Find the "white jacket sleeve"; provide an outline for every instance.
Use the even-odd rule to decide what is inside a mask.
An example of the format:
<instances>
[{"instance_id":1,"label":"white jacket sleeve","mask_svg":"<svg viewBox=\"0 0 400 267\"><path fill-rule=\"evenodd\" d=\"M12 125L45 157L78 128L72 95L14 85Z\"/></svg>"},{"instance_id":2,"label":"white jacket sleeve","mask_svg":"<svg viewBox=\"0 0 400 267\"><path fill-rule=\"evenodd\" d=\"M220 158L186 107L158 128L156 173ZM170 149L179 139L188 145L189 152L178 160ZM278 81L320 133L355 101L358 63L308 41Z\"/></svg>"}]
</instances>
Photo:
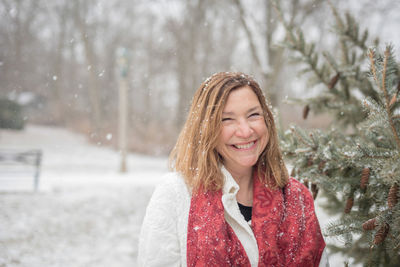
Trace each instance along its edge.
<instances>
[{"instance_id":1,"label":"white jacket sleeve","mask_svg":"<svg viewBox=\"0 0 400 267\"><path fill-rule=\"evenodd\" d=\"M176 190L168 180L158 186L154 192L148 205L141 230L139 241L138 262L139 266L181 266L180 246L177 228L178 214L177 216Z\"/></svg>"},{"instance_id":2,"label":"white jacket sleeve","mask_svg":"<svg viewBox=\"0 0 400 267\"><path fill-rule=\"evenodd\" d=\"M330 267L329 263L328 256L326 249L326 247L325 247L322 254L319 265L319 267Z\"/></svg>"}]
</instances>

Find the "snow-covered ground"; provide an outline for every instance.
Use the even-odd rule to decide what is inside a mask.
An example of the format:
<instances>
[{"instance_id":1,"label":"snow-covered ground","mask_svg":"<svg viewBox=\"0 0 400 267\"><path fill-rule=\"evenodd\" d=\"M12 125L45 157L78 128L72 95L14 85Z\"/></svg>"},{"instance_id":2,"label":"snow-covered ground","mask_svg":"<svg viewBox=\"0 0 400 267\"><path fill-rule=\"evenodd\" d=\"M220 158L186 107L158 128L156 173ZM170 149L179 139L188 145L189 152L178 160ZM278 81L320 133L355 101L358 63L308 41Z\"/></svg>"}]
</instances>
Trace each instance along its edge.
<instances>
[{"instance_id":1,"label":"snow-covered ground","mask_svg":"<svg viewBox=\"0 0 400 267\"><path fill-rule=\"evenodd\" d=\"M112 149L89 144L84 136L73 133L64 129L40 126L29 126L23 131L0 130L0 149L10 148L23 149L41 149L43 153L39 192L32 193L32 170L28 168L18 173L3 172L0 164L0 266L51 267L55 266L66 267L136 266L139 231L147 203L156 184L160 182L163 174L167 172L167 159L133 154L128 155L128 173L122 175L118 172L119 154ZM322 227L329 222L329 218L317 206L317 213ZM343 266L343 259L339 256L330 256L331 266Z\"/></svg>"},{"instance_id":2,"label":"snow-covered ground","mask_svg":"<svg viewBox=\"0 0 400 267\"><path fill-rule=\"evenodd\" d=\"M32 193L32 170L28 168L19 173L2 172L2 166L0 166L0 266L69 266L105 266L136 266L137 242L144 211L155 184L160 181L161 177L167 170L167 159L130 154L128 158L128 174L118 173L119 155L114 150L89 144L83 136L62 129L29 125L25 131L0 130L0 148L35 149L43 149L43 159L41 171L39 193Z\"/></svg>"}]
</instances>

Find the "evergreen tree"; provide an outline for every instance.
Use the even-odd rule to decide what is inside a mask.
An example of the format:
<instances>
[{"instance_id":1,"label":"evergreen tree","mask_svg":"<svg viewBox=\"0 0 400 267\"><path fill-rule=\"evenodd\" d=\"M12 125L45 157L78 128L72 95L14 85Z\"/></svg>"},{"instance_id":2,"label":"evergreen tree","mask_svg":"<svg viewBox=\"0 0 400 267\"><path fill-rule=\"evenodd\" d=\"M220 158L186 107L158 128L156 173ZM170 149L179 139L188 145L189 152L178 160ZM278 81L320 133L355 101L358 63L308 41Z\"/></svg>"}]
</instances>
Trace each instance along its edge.
<instances>
[{"instance_id":1,"label":"evergreen tree","mask_svg":"<svg viewBox=\"0 0 400 267\"><path fill-rule=\"evenodd\" d=\"M321 53L323 57L315 51L315 44L306 42L302 30L289 25L284 19L278 2L274 0L274 6L287 32L287 36L284 45L293 52L295 60L305 67L301 73L310 73L310 84L319 85L320 93L313 98L293 101L304 105L303 116L305 120L310 112L334 114L333 127L327 131L315 130L307 131L294 126L284 133L282 146L284 153L294 166L291 174L308 185L316 198L319 189L326 200L324 207L331 215L340 215L324 231L327 236L340 238L344 242L343 246L330 245L331 252L341 252L366 266L400 266L400 204L398 204L400 179L400 103L399 99L400 83L399 65L393 55L393 49L389 44L382 53L376 49L368 48L368 30L360 32L359 26L351 15L340 16L332 4L331 8L336 21L335 29L339 38L337 47L340 52L338 57L328 52ZM369 42L377 47L379 41Z\"/></svg>"}]
</instances>

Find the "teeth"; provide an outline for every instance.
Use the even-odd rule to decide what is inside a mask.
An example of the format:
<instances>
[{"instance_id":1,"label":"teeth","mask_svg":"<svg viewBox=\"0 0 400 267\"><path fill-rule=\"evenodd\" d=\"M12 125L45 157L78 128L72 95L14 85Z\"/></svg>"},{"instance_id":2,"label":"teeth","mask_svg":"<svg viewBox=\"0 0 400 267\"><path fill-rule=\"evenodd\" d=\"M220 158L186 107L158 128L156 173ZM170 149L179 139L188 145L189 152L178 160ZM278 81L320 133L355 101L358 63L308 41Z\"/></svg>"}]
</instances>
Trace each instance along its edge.
<instances>
[{"instance_id":1,"label":"teeth","mask_svg":"<svg viewBox=\"0 0 400 267\"><path fill-rule=\"evenodd\" d=\"M252 142L247 144L241 145L234 145L236 148L241 149L247 149L251 147L254 143L255 142Z\"/></svg>"}]
</instances>

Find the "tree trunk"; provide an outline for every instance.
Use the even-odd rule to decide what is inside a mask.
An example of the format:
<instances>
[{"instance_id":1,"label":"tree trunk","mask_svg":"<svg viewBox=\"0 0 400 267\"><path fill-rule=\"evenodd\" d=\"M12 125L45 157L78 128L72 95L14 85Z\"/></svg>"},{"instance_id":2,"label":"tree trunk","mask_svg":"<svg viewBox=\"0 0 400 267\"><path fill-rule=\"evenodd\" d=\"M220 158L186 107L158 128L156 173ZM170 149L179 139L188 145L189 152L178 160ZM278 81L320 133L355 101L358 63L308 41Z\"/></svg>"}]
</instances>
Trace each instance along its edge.
<instances>
[{"instance_id":1,"label":"tree trunk","mask_svg":"<svg viewBox=\"0 0 400 267\"><path fill-rule=\"evenodd\" d=\"M99 135L101 130L101 111L100 107L101 105L98 90L96 70L96 58L94 50L94 46L92 41L89 37L89 31L88 26L85 22L80 12L83 10L84 14L88 10L86 6L81 6L81 3L87 4L84 2L77 1L75 5L74 13L80 35L83 43L84 51L84 55L87 63L88 75L88 88L90 104L91 120L93 124L92 126L95 134Z\"/></svg>"}]
</instances>

